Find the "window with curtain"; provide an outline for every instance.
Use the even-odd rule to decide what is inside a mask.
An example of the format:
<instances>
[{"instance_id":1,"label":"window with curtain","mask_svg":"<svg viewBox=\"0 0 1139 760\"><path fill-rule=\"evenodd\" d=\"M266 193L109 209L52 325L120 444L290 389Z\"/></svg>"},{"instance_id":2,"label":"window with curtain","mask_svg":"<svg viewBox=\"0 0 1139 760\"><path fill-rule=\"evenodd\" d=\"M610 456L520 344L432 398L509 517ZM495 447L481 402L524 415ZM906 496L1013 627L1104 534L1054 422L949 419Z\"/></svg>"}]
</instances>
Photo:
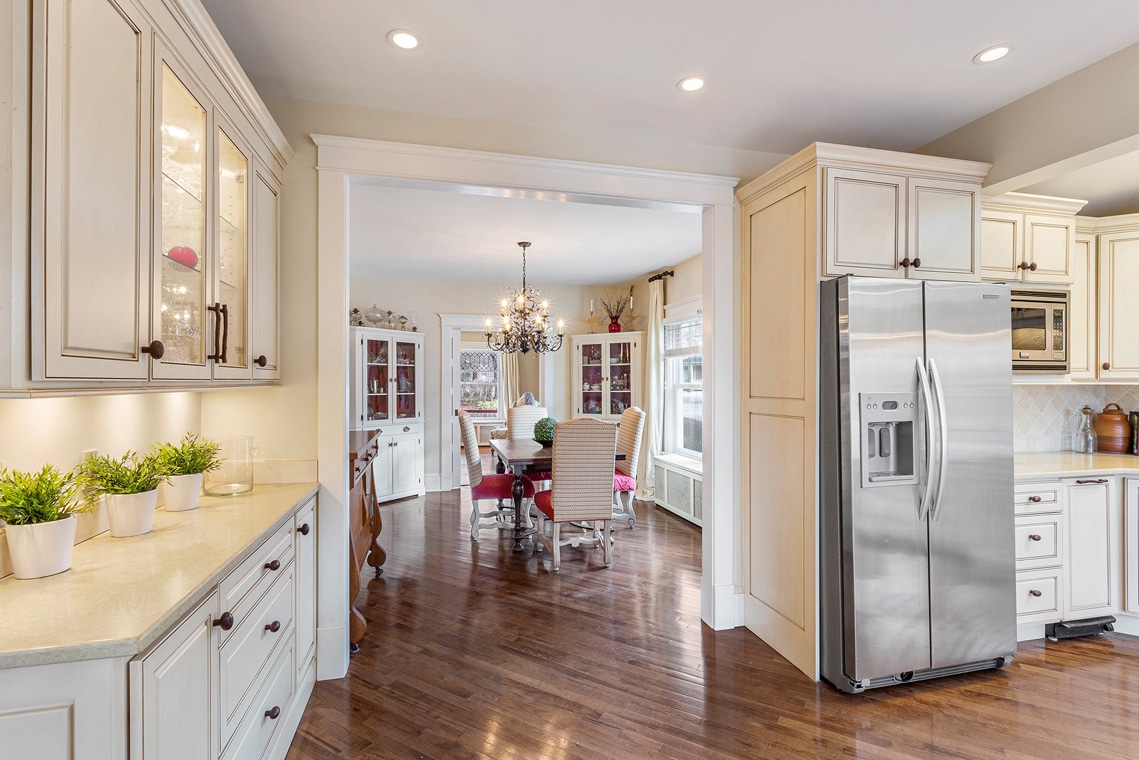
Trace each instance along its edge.
<instances>
[{"instance_id":1,"label":"window with curtain","mask_svg":"<svg viewBox=\"0 0 1139 760\"><path fill-rule=\"evenodd\" d=\"M663 348L664 376L664 431L663 442L665 453L673 453L700 459L702 454L702 325L700 316L664 325Z\"/></svg>"},{"instance_id":2,"label":"window with curtain","mask_svg":"<svg viewBox=\"0 0 1139 760\"><path fill-rule=\"evenodd\" d=\"M484 348L480 349L461 348L459 358L460 386L460 408L476 419L487 420L505 420L507 404L504 400L502 357L498 352Z\"/></svg>"}]
</instances>

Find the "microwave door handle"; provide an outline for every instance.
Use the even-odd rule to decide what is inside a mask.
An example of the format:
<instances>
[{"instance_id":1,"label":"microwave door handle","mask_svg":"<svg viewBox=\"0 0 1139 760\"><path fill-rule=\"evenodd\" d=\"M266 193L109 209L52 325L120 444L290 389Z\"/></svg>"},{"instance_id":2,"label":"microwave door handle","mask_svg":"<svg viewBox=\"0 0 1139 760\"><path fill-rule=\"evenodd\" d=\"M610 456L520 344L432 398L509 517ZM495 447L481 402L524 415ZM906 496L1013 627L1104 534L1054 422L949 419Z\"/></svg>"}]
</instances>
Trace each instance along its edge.
<instances>
[{"instance_id":1,"label":"microwave door handle","mask_svg":"<svg viewBox=\"0 0 1139 760\"><path fill-rule=\"evenodd\" d=\"M929 511L934 484L934 475L933 471L934 459L933 453L934 438L934 422L932 406L933 399L931 394L929 381L924 363L923 357L917 357L916 364L919 391L925 419L925 482L924 491L919 504L918 517L918 523L925 521Z\"/></svg>"},{"instance_id":2,"label":"microwave door handle","mask_svg":"<svg viewBox=\"0 0 1139 760\"><path fill-rule=\"evenodd\" d=\"M932 389L935 395L938 414L939 432L938 483L932 507L931 519L936 522L940 516L947 475L948 427L944 388L935 361L932 357L929 361L929 371Z\"/></svg>"}]
</instances>

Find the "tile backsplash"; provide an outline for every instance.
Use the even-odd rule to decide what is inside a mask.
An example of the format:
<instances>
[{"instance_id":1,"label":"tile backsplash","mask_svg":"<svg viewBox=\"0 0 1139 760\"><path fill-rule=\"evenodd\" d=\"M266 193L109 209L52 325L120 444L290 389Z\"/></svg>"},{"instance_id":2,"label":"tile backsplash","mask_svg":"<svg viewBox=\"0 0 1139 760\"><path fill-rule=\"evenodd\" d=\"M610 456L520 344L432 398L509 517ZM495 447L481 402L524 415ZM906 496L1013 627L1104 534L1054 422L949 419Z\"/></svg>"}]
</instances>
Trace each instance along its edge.
<instances>
[{"instance_id":1,"label":"tile backsplash","mask_svg":"<svg viewBox=\"0 0 1139 760\"><path fill-rule=\"evenodd\" d=\"M1108 403L1117 403L1124 411L1139 410L1139 386L1067 385L1013 385L1014 450L1020 452L1070 450L1079 422L1079 409L1086 405L1098 412Z\"/></svg>"}]
</instances>

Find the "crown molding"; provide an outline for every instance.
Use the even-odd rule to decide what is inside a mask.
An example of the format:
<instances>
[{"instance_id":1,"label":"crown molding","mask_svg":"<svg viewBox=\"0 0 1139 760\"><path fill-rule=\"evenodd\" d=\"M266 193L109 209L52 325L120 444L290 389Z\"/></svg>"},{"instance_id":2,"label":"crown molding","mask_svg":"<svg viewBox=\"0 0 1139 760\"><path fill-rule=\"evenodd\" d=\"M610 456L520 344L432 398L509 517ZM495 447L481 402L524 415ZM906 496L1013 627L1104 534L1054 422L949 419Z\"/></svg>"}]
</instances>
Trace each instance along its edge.
<instances>
[{"instance_id":1,"label":"crown molding","mask_svg":"<svg viewBox=\"0 0 1139 760\"><path fill-rule=\"evenodd\" d=\"M1035 211L1065 214L1076 214L1089 202L1085 200L1045 196L1014 192L1010 192L995 196L982 195L983 208L1012 211Z\"/></svg>"}]
</instances>

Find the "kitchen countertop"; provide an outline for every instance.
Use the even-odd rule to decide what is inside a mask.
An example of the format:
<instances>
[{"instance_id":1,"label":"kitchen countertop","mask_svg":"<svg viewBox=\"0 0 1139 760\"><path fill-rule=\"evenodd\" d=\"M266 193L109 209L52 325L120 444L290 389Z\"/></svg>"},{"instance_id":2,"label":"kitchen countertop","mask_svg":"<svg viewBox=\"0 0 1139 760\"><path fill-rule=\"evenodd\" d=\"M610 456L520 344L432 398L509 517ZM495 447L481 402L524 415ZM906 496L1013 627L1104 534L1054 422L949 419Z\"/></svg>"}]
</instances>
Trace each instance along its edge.
<instances>
[{"instance_id":1,"label":"kitchen countertop","mask_svg":"<svg viewBox=\"0 0 1139 760\"><path fill-rule=\"evenodd\" d=\"M1114 473L1139 474L1139 457L1125 454L1086 454L1069 451L1055 451L1053 452L1018 452L1014 454L1014 475L1016 480L1022 480L1109 474Z\"/></svg>"},{"instance_id":2,"label":"kitchen countertop","mask_svg":"<svg viewBox=\"0 0 1139 760\"><path fill-rule=\"evenodd\" d=\"M249 556L260 543L291 518L293 511L317 493L318 484L257 485L249 494L233 497L202 497L199 509L172 513L158 509L151 534L113 539L108 531L75 546L71 570L45 578L24 581L11 576L0 580L0 668L115 657L131 657L144 651L199 603L207 591Z\"/></svg>"}]
</instances>

